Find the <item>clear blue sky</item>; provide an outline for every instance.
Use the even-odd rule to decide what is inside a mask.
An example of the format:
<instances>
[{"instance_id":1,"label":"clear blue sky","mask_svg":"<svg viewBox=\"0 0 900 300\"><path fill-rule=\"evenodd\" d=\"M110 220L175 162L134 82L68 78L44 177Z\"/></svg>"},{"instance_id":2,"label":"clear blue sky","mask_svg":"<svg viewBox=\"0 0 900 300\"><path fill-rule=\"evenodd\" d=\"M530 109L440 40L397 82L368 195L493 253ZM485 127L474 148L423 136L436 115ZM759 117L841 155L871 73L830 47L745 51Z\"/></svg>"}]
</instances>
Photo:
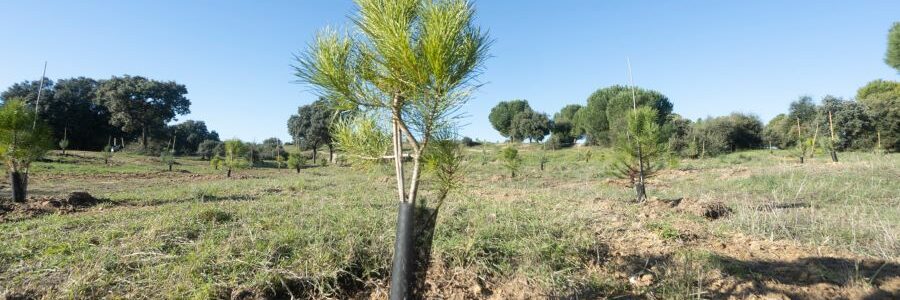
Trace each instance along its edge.
<instances>
[{"instance_id":1,"label":"clear blue sky","mask_svg":"<svg viewBox=\"0 0 900 300\"><path fill-rule=\"evenodd\" d=\"M892 23L900 20L900 1L555 1L509 1L477 0L478 24L489 30L495 42L482 79L486 84L467 107L469 125L461 130L464 135L491 140L501 139L486 119L491 107L501 100L527 99L535 109L551 114L566 104L581 103L597 88L626 82L625 56L631 57L636 85L661 91L674 102L676 112L691 118L728 114L733 111L752 112L767 120L786 109L789 102L806 93L817 98L829 94L852 98L857 88L876 78L898 79L898 74L883 63L887 31ZM354 6L351 0L298 1L0 1L0 88L20 81L39 78L43 61L49 61L48 76L53 79L81 76L100 78L128 74L175 81L188 85L192 114L179 118L203 120L225 138L235 137L260 141L273 135L288 140L285 121L301 105L316 99L305 87L293 83L292 55L303 49L319 27L346 24Z\"/></svg>"}]
</instances>

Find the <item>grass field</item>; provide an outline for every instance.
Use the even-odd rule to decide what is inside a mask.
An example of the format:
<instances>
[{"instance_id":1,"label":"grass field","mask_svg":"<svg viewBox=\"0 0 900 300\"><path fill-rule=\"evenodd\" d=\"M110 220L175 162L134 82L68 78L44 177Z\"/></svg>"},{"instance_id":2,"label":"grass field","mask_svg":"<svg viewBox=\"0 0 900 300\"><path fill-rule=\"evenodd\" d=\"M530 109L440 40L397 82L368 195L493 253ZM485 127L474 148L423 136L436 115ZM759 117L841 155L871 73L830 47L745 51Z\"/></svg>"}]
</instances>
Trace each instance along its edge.
<instances>
[{"instance_id":1,"label":"grass field","mask_svg":"<svg viewBox=\"0 0 900 300\"><path fill-rule=\"evenodd\" d=\"M840 153L840 164L821 154L801 165L785 151L752 151L699 160L683 160L650 180L648 202L636 203L628 183L605 175L606 150L580 148L546 152L550 159L545 172L538 169L538 147L522 146L526 168L514 179L494 159L498 146L469 147L465 183L440 210L430 245L430 262L416 291L427 298L652 298L891 298L900 296L900 154ZM292 170L269 168L238 170L231 179L197 158L180 158L172 173L154 157L118 154L107 167L98 153L73 152L65 156L55 153L32 169L29 209L6 203L0 221L0 294L10 298L164 298L183 299L330 298L386 298L397 205L390 167L363 170L332 165L305 168L298 174ZM48 199L75 191L86 191L101 200L91 205L44 209ZM702 214L716 202L732 210L723 218L709 219ZM422 203L432 198L427 179Z\"/></svg>"}]
</instances>

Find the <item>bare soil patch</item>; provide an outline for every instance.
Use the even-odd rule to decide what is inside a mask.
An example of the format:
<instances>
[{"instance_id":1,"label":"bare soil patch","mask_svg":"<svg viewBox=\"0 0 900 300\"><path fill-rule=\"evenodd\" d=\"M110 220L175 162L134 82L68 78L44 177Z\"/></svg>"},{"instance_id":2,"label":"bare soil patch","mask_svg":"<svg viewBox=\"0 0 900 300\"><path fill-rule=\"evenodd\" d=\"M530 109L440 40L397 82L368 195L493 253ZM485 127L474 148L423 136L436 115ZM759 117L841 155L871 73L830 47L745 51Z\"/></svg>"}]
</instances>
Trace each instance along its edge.
<instances>
[{"instance_id":1,"label":"bare soil patch","mask_svg":"<svg viewBox=\"0 0 900 300\"><path fill-rule=\"evenodd\" d=\"M105 199L98 199L85 192L73 192L66 195L55 196L51 197L33 197L28 199L23 203L18 203L6 200L0 203L0 223L5 222L22 220L48 214L65 214L79 212L104 203L113 203Z\"/></svg>"}]
</instances>

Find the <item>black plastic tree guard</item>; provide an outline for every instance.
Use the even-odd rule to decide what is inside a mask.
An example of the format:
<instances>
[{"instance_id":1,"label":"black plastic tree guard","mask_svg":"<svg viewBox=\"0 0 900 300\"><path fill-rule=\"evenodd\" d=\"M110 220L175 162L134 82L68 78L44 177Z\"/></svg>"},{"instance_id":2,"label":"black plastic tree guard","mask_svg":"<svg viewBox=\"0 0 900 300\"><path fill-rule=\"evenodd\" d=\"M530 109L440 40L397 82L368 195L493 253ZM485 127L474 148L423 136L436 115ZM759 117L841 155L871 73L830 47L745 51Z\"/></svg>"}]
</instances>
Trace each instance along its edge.
<instances>
[{"instance_id":1,"label":"black plastic tree guard","mask_svg":"<svg viewBox=\"0 0 900 300\"><path fill-rule=\"evenodd\" d=\"M396 237L392 267L391 277L390 296L390 300L402 300L409 299L411 276L413 274L412 263L415 256L413 252L414 225L415 221L413 204L406 202L400 202L398 212Z\"/></svg>"}]
</instances>

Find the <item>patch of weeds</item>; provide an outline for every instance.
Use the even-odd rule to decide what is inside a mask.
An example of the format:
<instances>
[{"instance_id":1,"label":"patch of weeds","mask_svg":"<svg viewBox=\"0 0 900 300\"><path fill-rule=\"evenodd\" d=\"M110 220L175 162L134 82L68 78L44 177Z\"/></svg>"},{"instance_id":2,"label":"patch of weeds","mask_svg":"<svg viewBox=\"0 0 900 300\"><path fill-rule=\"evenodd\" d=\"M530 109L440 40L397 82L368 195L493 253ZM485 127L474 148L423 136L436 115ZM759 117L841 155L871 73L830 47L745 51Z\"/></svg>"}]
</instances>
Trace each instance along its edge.
<instances>
[{"instance_id":1,"label":"patch of weeds","mask_svg":"<svg viewBox=\"0 0 900 300\"><path fill-rule=\"evenodd\" d=\"M661 299L689 299L693 298L704 297L706 286L711 278L709 273L717 270L718 265L714 260L714 254L704 251L685 250L676 252L667 262L660 266L659 282L653 286L652 291Z\"/></svg>"},{"instance_id":2,"label":"patch of weeds","mask_svg":"<svg viewBox=\"0 0 900 300\"><path fill-rule=\"evenodd\" d=\"M651 223L647 225L648 229L656 233L661 238L665 240L674 240L679 238L681 234L678 230L668 223Z\"/></svg>"},{"instance_id":3,"label":"patch of weeds","mask_svg":"<svg viewBox=\"0 0 900 300\"><path fill-rule=\"evenodd\" d=\"M207 209L202 211L198 213L197 218L205 223L224 223L232 221L234 218L232 214L218 209L213 208L211 209Z\"/></svg>"},{"instance_id":4,"label":"patch of weeds","mask_svg":"<svg viewBox=\"0 0 900 300\"><path fill-rule=\"evenodd\" d=\"M197 186L192 192L192 198L198 201L203 202L208 201L212 201L217 199L219 194L219 189L214 187L206 186Z\"/></svg>"}]
</instances>

